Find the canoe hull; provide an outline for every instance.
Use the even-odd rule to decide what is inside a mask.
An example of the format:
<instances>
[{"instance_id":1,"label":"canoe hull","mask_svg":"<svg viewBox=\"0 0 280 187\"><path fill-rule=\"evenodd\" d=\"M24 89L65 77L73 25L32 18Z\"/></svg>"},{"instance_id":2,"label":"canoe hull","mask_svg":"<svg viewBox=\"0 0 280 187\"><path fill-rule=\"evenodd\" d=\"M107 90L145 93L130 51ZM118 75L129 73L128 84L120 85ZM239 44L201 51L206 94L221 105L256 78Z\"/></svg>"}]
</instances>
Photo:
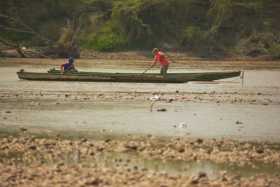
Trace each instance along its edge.
<instances>
[{"instance_id":1,"label":"canoe hull","mask_svg":"<svg viewBox=\"0 0 280 187\"><path fill-rule=\"evenodd\" d=\"M108 73L90 72L86 72L66 73L62 74L59 72L38 73L32 72L19 71L17 72L19 79L31 80L38 81L70 81L93 82L128 82L151 83L182 83L190 81L210 81L228 78L240 76L241 71L227 72L215 72L193 73L171 73L165 76L158 74L146 73L148 74L134 73Z\"/></svg>"}]
</instances>

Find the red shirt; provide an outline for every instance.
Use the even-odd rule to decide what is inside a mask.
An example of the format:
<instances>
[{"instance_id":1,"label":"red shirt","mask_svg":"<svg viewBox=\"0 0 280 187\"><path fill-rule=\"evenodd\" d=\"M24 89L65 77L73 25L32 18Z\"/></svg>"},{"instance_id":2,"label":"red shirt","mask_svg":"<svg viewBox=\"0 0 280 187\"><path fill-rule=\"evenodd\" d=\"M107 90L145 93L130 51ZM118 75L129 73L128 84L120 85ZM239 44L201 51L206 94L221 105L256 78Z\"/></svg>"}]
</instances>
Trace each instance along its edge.
<instances>
[{"instance_id":1,"label":"red shirt","mask_svg":"<svg viewBox=\"0 0 280 187\"><path fill-rule=\"evenodd\" d=\"M160 51L156 53L154 57L154 60L160 63L161 66L169 65L169 63L165 56L163 52Z\"/></svg>"}]
</instances>

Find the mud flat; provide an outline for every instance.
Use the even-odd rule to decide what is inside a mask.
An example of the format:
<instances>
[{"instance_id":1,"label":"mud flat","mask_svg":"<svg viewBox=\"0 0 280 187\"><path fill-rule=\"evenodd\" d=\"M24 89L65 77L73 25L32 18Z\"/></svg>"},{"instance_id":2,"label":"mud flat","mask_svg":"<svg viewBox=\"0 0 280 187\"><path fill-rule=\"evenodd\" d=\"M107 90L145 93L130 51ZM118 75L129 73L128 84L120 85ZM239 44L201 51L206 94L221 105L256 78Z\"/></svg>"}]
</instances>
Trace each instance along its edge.
<instances>
[{"instance_id":1,"label":"mud flat","mask_svg":"<svg viewBox=\"0 0 280 187\"><path fill-rule=\"evenodd\" d=\"M0 180L2 186L67 186L71 185L78 186L253 186L279 186L280 182L279 174L280 168L280 156L279 145L262 143L258 144L249 142L241 142L226 140L182 139L178 138L168 139L159 139L153 136L141 137L128 137L122 140L115 139L95 140L89 140L85 138L77 140L73 139L65 139L58 137L50 139L31 137L24 130L21 135L4 137L0 138L1 147L0 168Z\"/></svg>"},{"instance_id":2,"label":"mud flat","mask_svg":"<svg viewBox=\"0 0 280 187\"><path fill-rule=\"evenodd\" d=\"M46 82L19 81L15 73L22 68L42 72L64 61L32 59L33 61L18 59L1 59L0 73L0 186L145 186L250 186L280 186L280 126L280 101L279 64L275 62L230 62L204 62L179 62L172 71L181 71L192 67L194 71L214 69L246 69L244 83L238 78L217 81L180 84L139 84L115 83ZM103 61L81 60L81 69L100 71L130 71L141 72L145 68L146 58L139 61L126 61L123 67L128 67L128 70L121 70L120 61L111 61L104 66Z\"/></svg>"}]
</instances>

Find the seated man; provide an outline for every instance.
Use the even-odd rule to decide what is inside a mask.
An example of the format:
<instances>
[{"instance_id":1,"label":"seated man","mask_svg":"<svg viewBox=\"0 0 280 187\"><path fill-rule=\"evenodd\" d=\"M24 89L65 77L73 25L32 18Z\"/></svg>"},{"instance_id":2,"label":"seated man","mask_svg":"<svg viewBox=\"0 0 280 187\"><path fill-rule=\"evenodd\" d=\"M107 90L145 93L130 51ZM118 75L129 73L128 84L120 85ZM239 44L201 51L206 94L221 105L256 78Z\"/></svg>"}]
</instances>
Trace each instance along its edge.
<instances>
[{"instance_id":1,"label":"seated man","mask_svg":"<svg viewBox=\"0 0 280 187\"><path fill-rule=\"evenodd\" d=\"M62 64L61 67L61 73L67 72L70 71L78 71L75 69L74 62L74 58L73 57L69 57L68 62L69 63Z\"/></svg>"}]
</instances>

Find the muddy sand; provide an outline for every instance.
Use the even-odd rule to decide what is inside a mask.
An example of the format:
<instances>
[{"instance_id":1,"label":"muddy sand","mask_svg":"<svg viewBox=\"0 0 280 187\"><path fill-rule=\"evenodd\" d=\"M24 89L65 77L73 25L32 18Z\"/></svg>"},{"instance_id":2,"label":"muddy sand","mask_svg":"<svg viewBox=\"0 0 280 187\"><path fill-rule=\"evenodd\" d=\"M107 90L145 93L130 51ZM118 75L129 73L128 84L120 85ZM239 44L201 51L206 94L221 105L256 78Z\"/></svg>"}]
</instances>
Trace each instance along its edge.
<instances>
[{"instance_id":1,"label":"muddy sand","mask_svg":"<svg viewBox=\"0 0 280 187\"><path fill-rule=\"evenodd\" d=\"M153 84L107 83L51 82L21 81L16 76L16 72L20 69L43 72L54 66L58 67L64 60L60 59L0 59L0 182L1 186L195 186L280 186L280 154L280 120L279 116L280 108L280 63L264 61L203 61L194 59L190 60L179 58L169 71L173 72L229 70L237 69L246 71L243 82L239 77L211 82L193 82L182 84ZM79 69L89 71L130 72L143 72L150 60L144 56L138 60L110 59L78 60Z\"/></svg>"},{"instance_id":2,"label":"muddy sand","mask_svg":"<svg viewBox=\"0 0 280 187\"><path fill-rule=\"evenodd\" d=\"M279 145L273 144L241 142L226 140L206 140L200 139L192 140L180 138L166 139L159 139L153 136L139 137L128 137L122 140L108 138L104 140L90 140L83 138L78 140L72 139L64 139L58 136L50 139L32 137L22 128L22 133L16 137L10 136L1 138L0 179L2 186L122 186L253 186L279 186L280 182L279 174L280 168L280 156Z\"/></svg>"}]
</instances>

